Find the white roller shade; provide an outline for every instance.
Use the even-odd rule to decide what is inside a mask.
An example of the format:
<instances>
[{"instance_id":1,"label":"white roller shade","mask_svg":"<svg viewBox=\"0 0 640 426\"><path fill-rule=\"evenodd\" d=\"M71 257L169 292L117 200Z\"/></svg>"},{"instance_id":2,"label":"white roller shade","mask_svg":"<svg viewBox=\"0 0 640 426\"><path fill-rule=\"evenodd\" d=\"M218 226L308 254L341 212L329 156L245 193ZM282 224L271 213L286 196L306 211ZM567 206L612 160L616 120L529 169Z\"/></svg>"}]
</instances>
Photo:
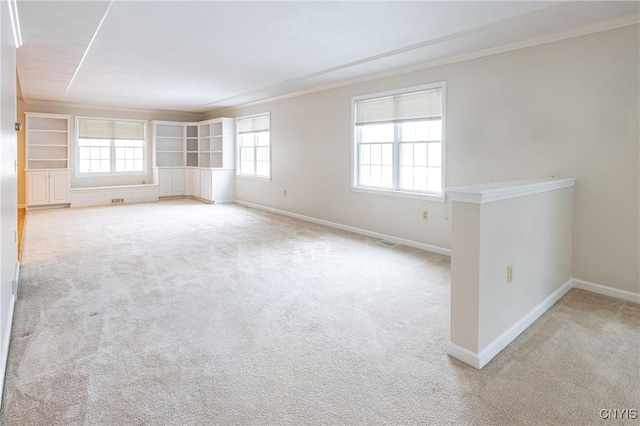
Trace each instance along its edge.
<instances>
[{"instance_id":1,"label":"white roller shade","mask_svg":"<svg viewBox=\"0 0 640 426\"><path fill-rule=\"evenodd\" d=\"M356 125L389 122L396 122L429 118L434 119L442 117L442 89L438 88L425 91L366 100L356 101Z\"/></svg>"},{"instance_id":2,"label":"white roller shade","mask_svg":"<svg viewBox=\"0 0 640 426\"><path fill-rule=\"evenodd\" d=\"M78 138L84 139L137 140L144 140L144 122L132 121L120 121L92 119L78 119Z\"/></svg>"},{"instance_id":3,"label":"white roller shade","mask_svg":"<svg viewBox=\"0 0 640 426\"><path fill-rule=\"evenodd\" d=\"M260 116L250 117L239 119L237 121L238 133L246 133L264 131L269 131L269 115L262 115Z\"/></svg>"}]
</instances>

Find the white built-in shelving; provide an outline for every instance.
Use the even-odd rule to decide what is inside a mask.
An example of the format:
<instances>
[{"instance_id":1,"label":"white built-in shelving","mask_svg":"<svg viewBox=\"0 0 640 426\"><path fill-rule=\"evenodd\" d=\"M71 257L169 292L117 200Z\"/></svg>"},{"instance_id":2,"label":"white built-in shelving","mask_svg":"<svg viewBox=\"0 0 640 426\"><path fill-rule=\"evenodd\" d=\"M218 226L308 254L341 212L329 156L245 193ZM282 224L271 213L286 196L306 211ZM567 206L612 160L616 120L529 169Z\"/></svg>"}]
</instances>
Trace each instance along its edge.
<instances>
[{"instance_id":1,"label":"white built-in shelving","mask_svg":"<svg viewBox=\"0 0 640 426\"><path fill-rule=\"evenodd\" d=\"M26 122L26 154L27 206L40 206L66 204L70 202L69 147L69 126L70 116L66 115L25 112Z\"/></svg>"},{"instance_id":2,"label":"white built-in shelving","mask_svg":"<svg viewBox=\"0 0 640 426\"><path fill-rule=\"evenodd\" d=\"M153 125L155 161L154 165L157 171L157 180L160 190L160 197L189 196L212 202L218 200L233 200L234 148L234 118L219 118L199 122L186 123L182 122L154 121Z\"/></svg>"}]
</instances>

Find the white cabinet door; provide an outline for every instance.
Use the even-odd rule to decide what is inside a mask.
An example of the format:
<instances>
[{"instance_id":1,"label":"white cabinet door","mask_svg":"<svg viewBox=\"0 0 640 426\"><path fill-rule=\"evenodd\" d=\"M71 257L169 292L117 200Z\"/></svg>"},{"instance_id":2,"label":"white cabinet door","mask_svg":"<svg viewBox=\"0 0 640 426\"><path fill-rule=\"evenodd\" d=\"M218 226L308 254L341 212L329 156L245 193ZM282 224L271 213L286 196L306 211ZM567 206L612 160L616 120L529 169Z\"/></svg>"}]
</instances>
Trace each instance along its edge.
<instances>
[{"instance_id":1,"label":"white cabinet door","mask_svg":"<svg viewBox=\"0 0 640 426\"><path fill-rule=\"evenodd\" d=\"M70 203L69 178L68 172L64 171L65 172L49 172L49 198L50 204L61 204Z\"/></svg>"},{"instance_id":2,"label":"white cabinet door","mask_svg":"<svg viewBox=\"0 0 640 426\"><path fill-rule=\"evenodd\" d=\"M198 169L190 169L191 179L191 195L196 197L200 197L201 185L200 174L200 170Z\"/></svg>"},{"instance_id":3,"label":"white cabinet door","mask_svg":"<svg viewBox=\"0 0 640 426\"><path fill-rule=\"evenodd\" d=\"M212 174L211 170L200 170L200 198L202 198L209 201L213 201L212 194Z\"/></svg>"},{"instance_id":4,"label":"white cabinet door","mask_svg":"<svg viewBox=\"0 0 640 426\"><path fill-rule=\"evenodd\" d=\"M31 206L44 205L49 205L49 172L27 172L27 205Z\"/></svg>"},{"instance_id":5,"label":"white cabinet door","mask_svg":"<svg viewBox=\"0 0 640 426\"><path fill-rule=\"evenodd\" d=\"M160 168L162 169L158 169L159 197L164 197L171 196L172 182L172 169Z\"/></svg>"},{"instance_id":6,"label":"white cabinet door","mask_svg":"<svg viewBox=\"0 0 640 426\"><path fill-rule=\"evenodd\" d=\"M184 182L184 178L185 170L181 168L182 169L172 169L171 178L171 195L184 195L184 191L185 187Z\"/></svg>"},{"instance_id":7,"label":"white cabinet door","mask_svg":"<svg viewBox=\"0 0 640 426\"><path fill-rule=\"evenodd\" d=\"M188 196L192 195L192 172L191 174L192 169L187 168L189 169L185 169L184 178L184 195Z\"/></svg>"}]
</instances>

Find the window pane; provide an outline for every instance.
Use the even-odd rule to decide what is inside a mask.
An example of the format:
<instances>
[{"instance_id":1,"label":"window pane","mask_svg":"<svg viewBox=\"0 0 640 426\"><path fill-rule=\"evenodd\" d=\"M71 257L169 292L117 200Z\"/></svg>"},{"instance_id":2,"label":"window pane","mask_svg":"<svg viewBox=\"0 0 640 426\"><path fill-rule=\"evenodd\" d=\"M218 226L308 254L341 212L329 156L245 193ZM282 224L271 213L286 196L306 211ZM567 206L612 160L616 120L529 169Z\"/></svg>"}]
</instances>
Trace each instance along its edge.
<instances>
[{"instance_id":1,"label":"window pane","mask_svg":"<svg viewBox=\"0 0 640 426\"><path fill-rule=\"evenodd\" d=\"M440 192L442 189L442 168L431 168L430 166L427 170L427 190L431 192Z\"/></svg>"},{"instance_id":2,"label":"window pane","mask_svg":"<svg viewBox=\"0 0 640 426\"><path fill-rule=\"evenodd\" d=\"M370 145L361 145L360 148L361 155L360 156L360 164L371 164L371 150Z\"/></svg>"},{"instance_id":3,"label":"window pane","mask_svg":"<svg viewBox=\"0 0 640 426\"><path fill-rule=\"evenodd\" d=\"M394 139L394 124L391 123L387 124L374 124L358 126L358 130L360 138L358 142L367 143L392 142Z\"/></svg>"},{"instance_id":4,"label":"window pane","mask_svg":"<svg viewBox=\"0 0 640 426\"><path fill-rule=\"evenodd\" d=\"M381 164L391 166L393 165L393 145L391 144L386 144L382 146L382 159Z\"/></svg>"},{"instance_id":5,"label":"window pane","mask_svg":"<svg viewBox=\"0 0 640 426\"><path fill-rule=\"evenodd\" d=\"M414 146L414 166L427 166L427 143L415 143Z\"/></svg>"},{"instance_id":6,"label":"window pane","mask_svg":"<svg viewBox=\"0 0 640 426\"><path fill-rule=\"evenodd\" d=\"M428 134L425 140L432 141L442 141L442 120L432 120L427 122Z\"/></svg>"},{"instance_id":7,"label":"window pane","mask_svg":"<svg viewBox=\"0 0 640 426\"><path fill-rule=\"evenodd\" d=\"M253 133L249 134L241 134L240 137L240 145L243 146L254 146L255 144L255 138Z\"/></svg>"},{"instance_id":8,"label":"window pane","mask_svg":"<svg viewBox=\"0 0 640 426\"><path fill-rule=\"evenodd\" d=\"M414 167L414 178L412 190L417 191L427 191L427 167Z\"/></svg>"},{"instance_id":9,"label":"window pane","mask_svg":"<svg viewBox=\"0 0 640 426\"><path fill-rule=\"evenodd\" d=\"M441 143L428 143L428 166L435 167L442 167L442 160Z\"/></svg>"},{"instance_id":10,"label":"window pane","mask_svg":"<svg viewBox=\"0 0 640 426\"><path fill-rule=\"evenodd\" d=\"M240 150L240 173L245 174L249 174L253 175L255 173L254 160L254 147L242 147Z\"/></svg>"},{"instance_id":11,"label":"window pane","mask_svg":"<svg viewBox=\"0 0 640 426\"><path fill-rule=\"evenodd\" d=\"M270 136L269 132L259 132L261 133L257 133L257 145L260 146L269 146L270 140Z\"/></svg>"}]
</instances>

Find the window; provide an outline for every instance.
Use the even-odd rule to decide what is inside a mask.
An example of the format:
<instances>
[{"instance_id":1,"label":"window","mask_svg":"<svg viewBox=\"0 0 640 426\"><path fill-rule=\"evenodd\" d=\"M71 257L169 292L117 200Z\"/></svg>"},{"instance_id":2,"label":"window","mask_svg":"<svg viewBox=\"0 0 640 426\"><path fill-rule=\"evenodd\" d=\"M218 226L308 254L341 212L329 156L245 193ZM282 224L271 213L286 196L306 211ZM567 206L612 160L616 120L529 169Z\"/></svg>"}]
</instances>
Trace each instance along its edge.
<instances>
[{"instance_id":1,"label":"window","mask_svg":"<svg viewBox=\"0 0 640 426\"><path fill-rule=\"evenodd\" d=\"M400 194L442 197L444 184L443 151L444 108L443 104L445 83L439 83L407 89L354 98L354 171L353 175L354 187L382 191L390 191Z\"/></svg>"},{"instance_id":2,"label":"window","mask_svg":"<svg viewBox=\"0 0 640 426\"><path fill-rule=\"evenodd\" d=\"M146 122L142 121L83 118L77 118L77 155L76 170L78 174L102 174L141 173L145 172Z\"/></svg>"},{"instance_id":3,"label":"window","mask_svg":"<svg viewBox=\"0 0 640 426\"><path fill-rule=\"evenodd\" d=\"M238 167L238 175L246 176L250 176L269 179L271 174L270 157L270 114L264 114L237 118Z\"/></svg>"}]
</instances>

